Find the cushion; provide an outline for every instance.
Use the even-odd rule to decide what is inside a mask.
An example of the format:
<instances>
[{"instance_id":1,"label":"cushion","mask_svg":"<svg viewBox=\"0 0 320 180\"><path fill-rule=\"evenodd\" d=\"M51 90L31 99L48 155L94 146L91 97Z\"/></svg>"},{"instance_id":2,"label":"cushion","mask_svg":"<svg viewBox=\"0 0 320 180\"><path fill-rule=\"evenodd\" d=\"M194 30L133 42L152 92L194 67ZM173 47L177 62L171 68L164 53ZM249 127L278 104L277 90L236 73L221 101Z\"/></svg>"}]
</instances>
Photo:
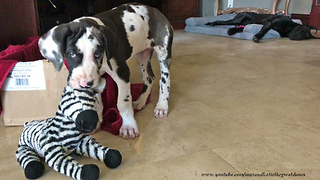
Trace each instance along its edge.
<instances>
[{"instance_id":1,"label":"cushion","mask_svg":"<svg viewBox=\"0 0 320 180\"><path fill-rule=\"evenodd\" d=\"M260 31L263 25L257 24L252 24L246 25L242 33L237 33L233 35L229 36L227 33L227 30L232 27L236 27L233 25L227 25L209 26L205 25L205 23L219 20L224 20L222 21L228 20L234 18L236 14L232 14L220 15L216 16L200 17L193 17L189 18L186 20L186 24L185 31L195 33L199 33L211 35L222 36L243 39L252 40L253 36ZM281 37L277 31L270 29L272 30L268 31L262 39L277 38Z\"/></svg>"}]
</instances>

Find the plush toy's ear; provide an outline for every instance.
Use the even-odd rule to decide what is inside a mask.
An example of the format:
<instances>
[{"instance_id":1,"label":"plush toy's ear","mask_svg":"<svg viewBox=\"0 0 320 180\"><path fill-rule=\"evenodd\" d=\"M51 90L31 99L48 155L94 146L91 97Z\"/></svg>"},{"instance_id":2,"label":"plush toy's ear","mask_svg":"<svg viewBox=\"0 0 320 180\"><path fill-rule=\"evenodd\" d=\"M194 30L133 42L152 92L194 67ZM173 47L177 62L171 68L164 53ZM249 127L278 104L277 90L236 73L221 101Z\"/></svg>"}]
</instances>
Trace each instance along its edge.
<instances>
[{"instance_id":1,"label":"plush toy's ear","mask_svg":"<svg viewBox=\"0 0 320 180\"><path fill-rule=\"evenodd\" d=\"M106 50L107 63L110 69L112 70L112 65L111 67L110 59L115 56L116 51L118 47L117 46L117 40L115 35L111 29L105 26L100 26L101 35L103 39L105 48Z\"/></svg>"},{"instance_id":2,"label":"plush toy's ear","mask_svg":"<svg viewBox=\"0 0 320 180\"><path fill-rule=\"evenodd\" d=\"M60 71L64 61L65 52L66 48L66 40L68 36L69 36L71 32L68 24L62 24L57 26L56 26L50 30L40 38L38 43L40 51L43 57L44 57L54 64L56 71Z\"/></svg>"}]
</instances>

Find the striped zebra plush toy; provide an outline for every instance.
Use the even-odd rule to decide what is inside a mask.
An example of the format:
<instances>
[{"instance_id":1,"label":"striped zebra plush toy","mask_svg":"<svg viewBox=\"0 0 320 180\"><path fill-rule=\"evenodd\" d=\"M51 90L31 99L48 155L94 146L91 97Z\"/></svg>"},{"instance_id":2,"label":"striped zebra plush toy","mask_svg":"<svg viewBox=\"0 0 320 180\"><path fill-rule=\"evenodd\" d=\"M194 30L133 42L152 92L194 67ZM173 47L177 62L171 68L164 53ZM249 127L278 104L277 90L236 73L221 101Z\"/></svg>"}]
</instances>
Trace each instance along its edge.
<instances>
[{"instance_id":1,"label":"striped zebra plush toy","mask_svg":"<svg viewBox=\"0 0 320 180\"><path fill-rule=\"evenodd\" d=\"M73 89L69 86L66 86L56 114L53 118L25 123L19 142L18 149L16 153L17 160L24 170L26 178L31 179L39 178L44 173L44 165L40 162L40 157L44 158L46 163L55 170L70 177L80 180L94 180L98 179L100 174L98 166L93 164L82 165L68 155L72 152L102 161L110 168L115 168L119 166L122 160L121 154L116 150L110 149L99 144L91 137L87 134L95 130L99 120L96 109L98 104L95 94L98 93L91 89Z\"/></svg>"}]
</instances>

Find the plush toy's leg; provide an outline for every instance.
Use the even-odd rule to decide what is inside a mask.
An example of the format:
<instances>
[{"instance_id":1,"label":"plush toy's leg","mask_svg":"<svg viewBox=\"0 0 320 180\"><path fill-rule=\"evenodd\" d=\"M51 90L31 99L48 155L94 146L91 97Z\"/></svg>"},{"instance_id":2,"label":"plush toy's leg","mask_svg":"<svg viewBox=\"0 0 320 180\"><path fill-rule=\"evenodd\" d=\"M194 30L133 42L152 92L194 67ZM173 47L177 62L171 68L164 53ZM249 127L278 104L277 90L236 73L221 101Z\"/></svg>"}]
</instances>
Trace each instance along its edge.
<instances>
[{"instance_id":1,"label":"plush toy's leg","mask_svg":"<svg viewBox=\"0 0 320 180\"><path fill-rule=\"evenodd\" d=\"M45 162L51 167L55 170L63 174L78 180L96 180L99 178L100 172L98 166L93 164L83 165L74 160L71 156L68 156L62 148L58 146L50 146L50 151L46 151L45 154Z\"/></svg>"},{"instance_id":2,"label":"plush toy's leg","mask_svg":"<svg viewBox=\"0 0 320 180\"><path fill-rule=\"evenodd\" d=\"M41 162L39 157L36 152L27 146L20 146L19 144L17 152L16 153L17 160L24 170L25 174L25 177L29 179L36 179L42 176L43 173L45 168L43 164Z\"/></svg>"},{"instance_id":3,"label":"plush toy's leg","mask_svg":"<svg viewBox=\"0 0 320 180\"><path fill-rule=\"evenodd\" d=\"M98 143L95 139L90 137L91 136L87 136L83 138L83 139L80 143L76 149L76 153L80 154L81 155L93 158L104 162L106 166L110 168L114 168L118 167L121 163L122 159L122 157L119 151L117 150L107 148Z\"/></svg>"}]
</instances>

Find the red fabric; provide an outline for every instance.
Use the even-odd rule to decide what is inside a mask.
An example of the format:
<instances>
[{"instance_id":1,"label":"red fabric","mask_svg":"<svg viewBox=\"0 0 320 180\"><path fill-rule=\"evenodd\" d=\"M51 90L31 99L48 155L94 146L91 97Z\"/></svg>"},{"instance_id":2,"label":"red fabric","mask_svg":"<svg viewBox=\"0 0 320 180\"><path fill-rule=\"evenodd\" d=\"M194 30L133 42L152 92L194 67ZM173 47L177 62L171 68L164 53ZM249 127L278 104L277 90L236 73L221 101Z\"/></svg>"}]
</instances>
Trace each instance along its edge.
<instances>
[{"instance_id":1,"label":"red fabric","mask_svg":"<svg viewBox=\"0 0 320 180\"><path fill-rule=\"evenodd\" d=\"M39 59L43 59L42 55L41 55L39 50L38 43L39 37L29 37L24 45L9 45L9 47L1 52L0 53L0 86L1 88L8 74L18 61L31 61ZM2 108L0 105L0 115L2 111Z\"/></svg>"},{"instance_id":2,"label":"red fabric","mask_svg":"<svg viewBox=\"0 0 320 180\"><path fill-rule=\"evenodd\" d=\"M0 52L0 87L1 87L7 75L18 61L30 61L39 59L43 59L42 55L41 55L39 50L38 43L39 37L29 37L27 41L24 45L11 45L6 49L4 51Z\"/></svg>"},{"instance_id":3,"label":"red fabric","mask_svg":"<svg viewBox=\"0 0 320 180\"><path fill-rule=\"evenodd\" d=\"M0 53L0 89L8 74L17 62L23 61L22 62L38 60L43 58L39 50L38 43L39 37L29 37L27 41L24 45L11 45L6 49ZM104 107L103 114L103 122L101 128L103 130L105 130L113 134L117 135L119 134L119 130L122 124L122 119L117 108L117 96L118 92L116 83L113 80L109 75L106 74L102 76L107 79L107 84L105 89L102 93L102 98ZM131 87L132 99L135 100L138 98L141 93L143 85L142 82L138 84L132 84ZM149 95L147 102L148 104L150 100L150 96ZM2 109L0 105L0 113L1 115Z\"/></svg>"},{"instance_id":4,"label":"red fabric","mask_svg":"<svg viewBox=\"0 0 320 180\"><path fill-rule=\"evenodd\" d=\"M104 120L101 126L101 129L109 132L115 135L119 135L119 130L122 124L122 119L117 108L117 103L118 91L116 83L113 80L108 74L101 76L106 79L107 84L106 87L102 93L102 99L104 107L103 114L103 120ZM134 101L138 99L142 91L143 84L141 83L139 84L131 84L131 88L132 100ZM147 104L148 104L150 100L150 94L149 96L146 103ZM138 109L133 112L138 113Z\"/></svg>"}]
</instances>

